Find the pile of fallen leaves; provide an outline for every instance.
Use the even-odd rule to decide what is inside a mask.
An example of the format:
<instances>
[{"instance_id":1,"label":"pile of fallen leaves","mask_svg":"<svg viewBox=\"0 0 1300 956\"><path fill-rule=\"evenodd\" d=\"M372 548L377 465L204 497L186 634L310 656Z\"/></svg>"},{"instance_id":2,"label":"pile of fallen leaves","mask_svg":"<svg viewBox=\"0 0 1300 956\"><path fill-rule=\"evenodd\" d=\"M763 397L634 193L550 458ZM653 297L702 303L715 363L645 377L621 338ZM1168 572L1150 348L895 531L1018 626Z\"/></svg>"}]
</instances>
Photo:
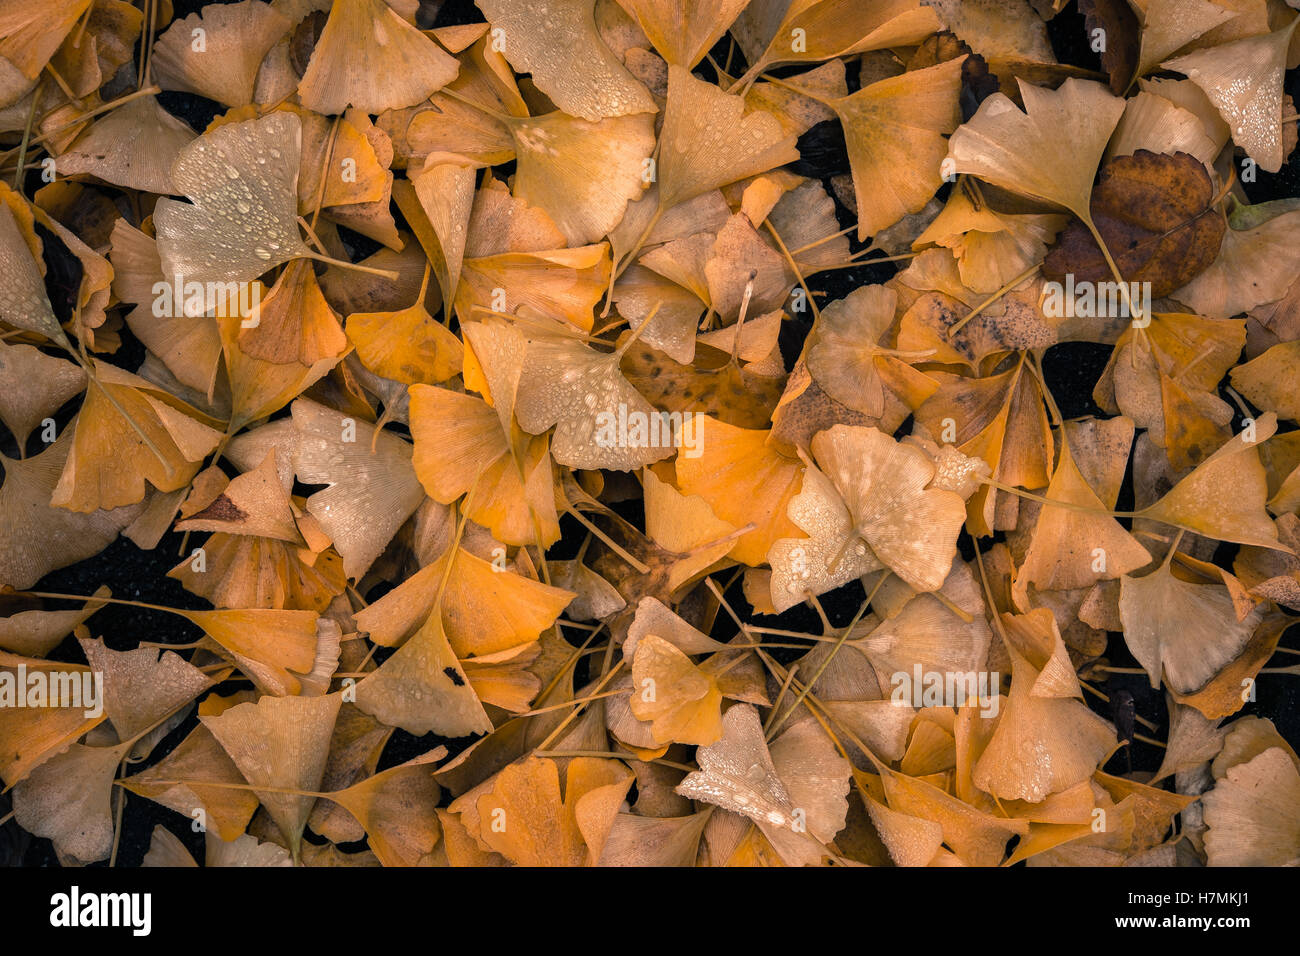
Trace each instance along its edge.
<instances>
[{"instance_id":1,"label":"pile of fallen leaves","mask_svg":"<svg viewBox=\"0 0 1300 956\"><path fill-rule=\"evenodd\" d=\"M1283 83L1300 58L1297 12L1275 0L1015 0L484 0L441 18L438 0L243 0L179 13L169 0L0 0L0 416L6 428L0 506L0 821L46 839L64 864L116 860L123 816L147 801L168 809L143 860L149 865L1093 865L1293 864L1300 860L1300 758L1256 703L1255 685L1300 606L1300 198L1248 204L1243 186L1282 169L1296 144L1296 109ZM124 537L195 598L178 608L47 587L49 574L99 554ZM1113 350L1091 393L1098 414L1065 419L1044 370L1044 353L1069 342ZM181 618L195 640L157 642L96 627L99 610ZM1150 681L1158 707L1124 707L1095 686L1126 670ZM1135 769L1124 755L1137 739L1162 750L1158 768ZM1102 70L1057 61L1068 31Z\"/></svg>"}]
</instances>

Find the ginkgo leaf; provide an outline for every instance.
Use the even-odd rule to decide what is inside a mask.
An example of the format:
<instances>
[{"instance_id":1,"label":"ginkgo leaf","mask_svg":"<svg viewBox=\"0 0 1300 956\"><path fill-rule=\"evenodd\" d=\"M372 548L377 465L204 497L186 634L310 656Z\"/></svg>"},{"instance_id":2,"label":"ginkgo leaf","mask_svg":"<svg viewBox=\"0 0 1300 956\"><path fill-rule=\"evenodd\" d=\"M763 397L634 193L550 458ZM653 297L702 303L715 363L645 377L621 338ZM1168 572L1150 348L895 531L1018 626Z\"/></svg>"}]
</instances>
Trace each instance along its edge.
<instances>
[{"instance_id":1,"label":"ginkgo leaf","mask_svg":"<svg viewBox=\"0 0 1300 956\"><path fill-rule=\"evenodd\" d=\"M658 172L660 209L666 209L727 184L797 160L794 137L785 135L774 115L760 111L745 114L743 100L694 77L683 68L670 65L668 95L662 130Z\"/></svg>"},{"instance_id":2,"label":"ginkgo leaf","mask_svg":"<svg viewBox=\"0 0 1300 956\"><path fill-rule=\"evenodd\" d=\"M467 230L474 202L475 173L472 167L449 163L430 165L426 162L426 167L411 179L415 194L436 238L437 249L430 251L444 302L454 302L466 248Z\"/></svg>"},{"instance_id":3,"label":"ginkgo leaf","mask_svg":"<svg viewBox=\"0 0 1300 956\"><path fill-rule=\"evenodd\" d=\"M815 466L805 466L800 492L790 499L787 510L790 520L806 534L807 538L780 538L774 541L766 557L772 569L770 587L773 610L779 613L805 600L808 595L820 595L882 566L875 554L858 535L847 507L832 482Z\"/></svg>"},{"instance_id":4,"label":"ginkgo leaf","mask_svg":"<svg viewBox=\"0 0 1300 956\"><path fill-rule=\"evenodd\" d=\"M672 564L667 577L666 586L670 595L697 579L726 555L738 536L736 528L715 516L706 502L698 496L683 495L669 483L659 478L651 468L643 472L647 536L664 551L680 556Z\"/></svg>"},{"instance_id":5,"label":"ginkgo leaf","mask_svg":"<svg viewBox=\"0 0 1300 956\"><path fill-rule=\"evenodd\" d=\"M231 392L231 419L227 429L232 431L242 428L286 406L297 396L328 373L336 361L325 357L309 367L295 361L281 365L262 361L248 355L239 347L238 340L244 320L236 309L230 314L218 319L222 352Z\"/></svg>"},{"instance_id":6,"label":"ginkgo leaf","mask_svg":"<svg viewBox=\"0 0 1300 956\"><path fill-rule=\"evenodd\" d=\"M998 798L1037 802L1089 778L1116 744L1114 727L1090 711L1083 702L1070 697L1034 697L1030 689L1039 675L1034 666L1012 650L1011 694L1006 702L993 735L973 769L974 784ZM1045 761L1034 756L1050 753L1053 759Z\"/></svg>"},{"instance_id":7,"label":"ginkgo leaf","mask_svg":"<svg viewBox=\"0 0 1300 956\"><path fill-rule=\"evenodd\" d=\"M490 23L508 37L504 56L519 70L530 73L537 86L564 112L594 123L604 117L656 111L656 105L648 90L628 71L600 37L595 20L595 0L484 0L482 9Z\"/></svg>"},{"instance_id":8,"label":"ginkgo leaf","mask_svg":"<svg viewBox=\"0 0 1300 956\"><path fill-rule=\"evenodd\" d=\"M214 683L213 679L174 653L144 647L122 652L112 651L103 642L83 639L80 643L91 669L103 674L104 686L103 706L119 738L125 742L142 734L178 708L192 700Z\"/></svg>"},{"instance_id":9,"label":"ginkgo leaf","mask_svg":"<svg viewBox=\"0 0 1300 956\"><path fill-rule=\"evenodd\" d=\"M4 481L0 488L0 514L8 531L0 542L0 582L15 588L30 588L49 571L89 557L107 545L140 514L140 506L132 505L109 510L91 509L87 512L71 511L51 504L51 499L72 448L72 432L66 432L42 454L23 460L12 460L0 455L0 465L4 470Z\"/></svg>"},{"instance_id":10,"label":"ginkgo leaf","mask_svg":"<svg viewBox=\"0 0 1300 956\"><path fill-rule=\"evenodd\" d=\"M330 737L341 703L340 695L317 697L284 697L264 696L255 703L243 703L216 716L201 717L203 724L220 743L254 791L296 854L315 797L276 791L291 790L316 791L323 775Z\"/></svg>"},{"instance_id":11,"label":"ginkgo leaf","mask_svg":"<svg viewBox=\"0 0 1300 956\"><path fill-rule=\"evenodd\" d=\"M942 435L943 424L949 419L955 427L952 444L964 455L986 461L997 481L1038 489L1049 484L1051 467L1051 432L1039 385L1023 361L1003 372L983 379L968 379L937 372L929 373L941 384L938 390L915 414L931 435ZM969 498L968 517L983 534L990 533L996 521L994 491L986 485Z\"/></svg>"},{"instance_id":12,"label":"ginkgo leaf","mask_svg":"<svg viewBox=\"0 0 1300 956\"><path fill-rule=\"evenodd\" d=\"M305 544L295 520L291 501L279 478L276 449L272 448L257 468L245 472L232 479L217 496L200 510L186 514L185 520L177 523L177 530L217 531L271 538L296 544Z\"/></svg>"},{"instance_id":13,"label":"ginkgo leaf","mask_svg":"<svg viewBox=\"0 0 1300 956\"><path fill-rule=\"evenodd\" d=\"M220 432L201 420L198 412L135 376L108 365L98 366L99 385L89 391L77 418L65 467L50 503L81 513L139 503L146 493L146 483L162 491L174 491L187 485L204 457L220 442Z\"/></svg>"},{"instance_id":14,"label":"ginkgo leaf","mask_svg":"<svg viewBox=\"0 0 1300 956\"><path fill-rule=\"evenodd\" d=\"M812 453L843 498L855 530L882 563L919 591L938 590L947 576L955 551L957 534L965 520L965 503L955 492L926 487L935 476L934 464L916 447L902 445L877 430L839 425L813 437Z\"/></svg>"},{"instance_id":15,"label":"ginkgo leaf","mask_svg":"<svg viewBox=\"0 0 1300 956\"><path fill-rule=\"evenodd\" d=\"M565 786L561 795L559 769L553 760L533 758L506 766L491 782L491 788L477 798L477 814L483 825L479 840L520 866L592 866L600 855L621 803L634 778L630 771L618 761L579 757L569 762L564 776Z\"/></svg>"},{"instance_id":16,"label":"ginkgo leaf","mask_svg":"<svg viewBox=\"0 0 1300 956\"><path fill-rule=\"evenodd\" d=\"M670 63L688 69L692 68L719 39L747 4L748 0L711 0L705 3L682 0L619 0L620 4L641 28L659 53Z\"/></svg>"},{"instance_id":17,"label":"ginkgo leaf","mask_svg":"<svg viewBox=\"0 0 1300 956\"><path fill-rule=\"evenodd\" d=\"M1291 284L1291 271L1300 259L1295 239L1300 233L1300 210L1293 200L1278 200L1251 206L1238 206L1228 218L1229 227L1224 236L1218 259L1185 286L1172 294L1174 298L1187 304L1194 312L1214 318L1227 318L1282 298Z\"/></svg>"},{"instance_id":18,"label":"ginkgo leaf","mask_svg":"<svg viewBox=\"0 0 1300 956\"><path fill-rule=\"evenodd\" d=\"M482 399L428 386L411 387L411 429L415 443L413 467L429 496L448 505L473 490L466 507L468 516L491 529L494 535L509 544L532 543L539 534L547 546L559 536L546 438L529 439L520 453L502 430L497 414Z\"/></svg>"},{"instance_id":19,"label":"ginkgo leaf","mask_svg":"<svg viewBox=\"0 0 1300 956\"><path fill-rule=\"evenodd\" d=\"M32 430L67 401L83 391L87 385L87 377L83 369L72 363L42 353L32 346L0 344L0 419L13 434L20 448L24 448Z\"/></svg>"},{"instance_id":20,"label":"ginkgo leaf","mask_svg":"<svg viewBox=\"0 0 1300 956\"><path fill-rule=\"evenodd\" d=\"M387 646L397 646L436 609L454 652L460 658L496 653L538 640L543 630L549 628L574 596L572 592L499 569L495 564L458 549L449 571L446 564L453 558L451 551L410 577L397 588L357 614L357 621L375 643Z\"/></svg>"},{"instance_id":21,"label":"ginkgo leaf","mask_svg":"<svg viewBox=\"0 0 1300 956\"><path fill-rule=\"evenodd\" d=\"M799 530L787 514L789 503L801 486L803 467L799 461L781 454L767 444L768 431L736 428L704 415L692 419L686 426L685 445L701 448L699 457L680 456L676 462L678 486L686 495L698 495L710 506L717 517L737 528L753 523L756 527L738 539L728 554L742 563L755 566L765 561L775 539L799 537Z\"/></svg>"},{"instance_id":22,"label":"ginkgo leaf","mask_svg":"<svg viewBox=\"0 0 1300 956\"><path fill-rule=\"evenodd\" d=\"M220 127L198 138L183 150L170 171L175 187L193 200L193 206L170 199L160 199L154 213L164 277L177 276L204 283L248 283L278 264L310 254L298 233L296 188L301 140L301 123L294 113L275 112L262 118Z\"/></svg>"},{"instance_id":23,"label":"ginkgo leaf","mask_svg":"<svg viewBox=\"0 0 1300 956\"><path fill-rule=\"evenodd\" d=\"M288 264L264 300L259 301L246 320L241 321L239 349L251 358L279 365L297 363L308 367L325 360L337 361L347 350L348 342L336 314L321 292L311 261L299 259Z\"/></svg>"},{"instance_id":24,"label":"ginkgo leaf","mask_svg":"<svg viewBox=\"0 0 1300 956\"><path fill-rule=\"evenodd\" d=\"M857 200L859 240L877 233L926 205L943 180L942 163L948 153L948 141L943 137L958 128L961 118L957 95L961 84L962 59L954 59L926 69L914 71L874 83L844 98L828 101L844 126Z\"/></svg>"},{"instance_id":25,"label":"ginkgo leaf","mask_svg":"<svg viewBox=\"0 0 1300 956\"><path fill-rule=\"evenodd\" d=\"M1155 503L1142 510L1142 516L1190 527L1200 533L1223 540L1266 547L1278 547L1276 529L1266 513L1267 484L1257 445L1272 436L1277 426L1274 413L1262 414L1250 429L1229 440Z\"/></svg>"},{"instance_id":26,"label":"ginkgo leaf","mask_svg":"<svg viewBox=\"0 0 1300 956\"><path fill-rule=\"evenodd\" d=\"M90 0L60 0L37 7L19 0L6 0L0 7L0 56L30 78L37 78L61 43L90 5Z\"/></svg>"},{"instance_id":27,"label":"ginkgo leaf","mask_svg":"<svg viewBox=\"0 0 1300 956\"><path fill-rule=\"evenodd\" d=\"M931 6L943 25L976 53L988 58L1000 58L1047 63L1056 62L1045 25L1026 0L1003 2L996 0L936 0Z\"/></svg>"},{"instance_id":28,"label":"ginkgo leaf","mask_svg":"<svg viewBox=\"0 0 1300 956\"><path fill-rule=\"evenodd\" d=\"M195 93L231 107L242 107L252 102L258 69L267 53L291 27L291 21L271 5L260 0L244 0L231 4L212 4L176 22L159 36L154 47L151 64L159 85L164 89Z\"/></svg>"},{"instance_id":29,"label":"ginkgo leaf","mask_svg":"<svg viewBox=\"0 0 1300 956\"><path fill-rule=\"evenodd\" d=\"M1044 506L1035 525L1032 540L1016 579L1015 593L1025 595L1030 584L1042 590L1058 590L1090 586L1098 580L1119 577L1144 566L1152 560L1149 552L1113 518L1105 514L1106 506L1076 465L1067 441L1063 436L1059 462L1044 497L1077 506L1082 510ZM1102 559L1099 565L1098 548Z\"/></svg>"},{"instance_id":30,"label":"ginkgo leaf","mask_svg":"<svg viewBox=\"0 0 1300 956\"><path fill-rule=\"evenodd\" d=\"M708 817L707 811L683 817L649 817L619 812L611 828L598 863L599 866L694 866L701 836Z\"/></svg>"},{"instance_id":31,"label":"ginkgo leaf","mask_svg":"<svg viewBox=\"0 0 1300 956\"><path fill-rule=\"evenodd\" d=\"M1293 866L1300 858L1300 830L1296 829L1300 802L1300 775L1293 762L1281 748L1274 747L1231 769L1215 788L1202 797L1208 829L1204 838L1209 864L1213 866Z\"/></svg>"},{"instance_id":32,"label":"ginkgo leaf","mask_svg":"<svg viewBox=\"0 0 1300 956\"><path fill-rule=\"evenodd\" d=\"M123 781L123 786L130 791L183 814L191 816L193 809L202 809L207 818L210 831L224 840L233 840L241 835L258 806L258 798L249 790L229 785L243 785L244 779L239 770L210 731L201 724L158 763Z\"/></svg>"},{"instance_id":33,"label":"ginkgo leaf","mask_svg":"<svg viewBox=\"0 0 1300 956\"><path fill-rule=\"evenodd\" d=\"M770 41L749 72L752 76L773 65L790 62L820 61L870 50L913 45L941 29L942 25L933 10L915 0L890 0L866 5L847 0L800 0L785 7L774 5L778 11L773 18L783 17L770 36Z\"/></svg>"},{"instance_id":34,"label":"ginkgo leaf","mask_svg":"<svg viewBox=\"0 0 1300 956\"><path fill-rule=\"evenodd\" d=\"M1136 75L1144 75L1169 55L1186 46L1189 42L1234 17L1234 13L1222 5L1205 0L1129 0L1136 13L1142 28L1139 57Z\"/></svg>"},{"instance_id":35,"label":"ginkgo leaf","mask_svg":"<svg viewBox=\"0 0 1300 956\"><path fill-rule=\"evenodd\" d=\"M298 90L303 106L322 114L339 114L352 105L371 115L418 104L454 79L459 69L456 60L380 0L333 0L328 20L315 45Z\"/></svg>"},{"instance_id":36,"label":"ginkgo leaf","mask_svg":"<svg viewBox=\"0 0 1300 956\"><path fill-rule=\"evenodd\" d=\"M346 587L347 581L341 557L332 549L316 552L296 544L271 538L220 532L210 536L203 544L202 570L196 570L194 556L185 557L167 576L180 581L187 590L205 598L218 608L302 609L323 612Z\"/></svg>"},{"instance_id":37,"label":"ginkgo leaf","mask_svg":"<svg viewBox=\"0 0 1300 956\"><path fill-rule=\"evenodd\" d=\"M1154 93L1143 91L1129 99L1107 151L1107 157L1131 155L1140 150L1147 150L1156 154L1185 152L1193 156L1207 166L1211 166L1223 144L1211 139L1199 117L1164 97Z\"/></svg>"},{"instance_id":38,"label":"ginkgo leaf","mask_svg":"<svg viewBox=\"0 0 1300 956\"><path fill-rule=\"evenodd\" d=\"M0 618L0 649L31 657L45 657L70 633L105 604L101 601L91 600L79 610L58 611L46 610L19 610ZM96 597L110 596L109 588L102 586L96 590Z\"/></svg>"},{"instance_id":39,"label":"ginkgo leaf","mask_svg":"<svg viewBox=\"0 0 1300 956\"><path fill-rule=\"evenodd\" d=\"M1163 67L1185 74L1207 94L1231 128L1235 142L1267 172L1278 172L1284 159L1281 124L1283 75L1287 66L1289 46L1298 21L1294 16L1287 26L1268 34L1243 39L1191 53L1162 63Z\"/></svg>"},{"instance_id":40,"label":"ginkgo leaf","mask_svg":"<svg viewBox=\"0 0 1300 956\"><path fill-rule=\"evenodd\" d=\"M866 286L829 305L816 322L806 357L809 372L831 398L872 418L880 418L884 413L887 390L905 389L904 383L922 376L909 367L891 350L881 344L894 320L897 298L893 291L883 286Z\"/></svg>"},{"instance_id":41,"label":"ginkgo leaf","mask_svg":"<svg viewBox=\"0 0 1300 956\"><path fill-rule=\"evenodd\" d=\"M0 295L0 320L16 328L38 333L58 344L67 346L68 340L53 312L37 260L39 256L38 247L26 238L9 203L0 201L0 266L7 278ZM29 213L26 217L26 232L32 232L32 220Z\"/></svg>"},{"instance_id":42,"label":"ginkgo leaf","mask_svg":"<svg viewBox=\"0 0 1300 956\"><path fill-rule=\"evenodd\" d=\"M464 348L460 340L445 326L433 318L426 309L421 294L412 305L404 309L386 312L356 312L347 317L346 332L363 364L379 376L409 385L434 385L452 378L461 372L463 364Z\"/></svg>"},{"instance_id":43,"label":"ginkgo leaf","mask_svg":"<svg viewBox=\"0 0 1300 956\"><path fill-rule=\"evenodd\" d=\"M306 508L320 523L343 558L347 576L358 580L420 503L424 495L411 463L412 447L399 437L307 400L297 400L292 407L296 442L293 457L295 472L302 481L329 486L307 498Z\"/></svg>"},{"instance_id":44,"label":"ginkgo leaf","mask_svg":"<svg viewBox=\"0 0 1300 956\"><path fill-rule=\"evenodd\" d=\"M611 353L601 353L566 335L548 335L530 340L517 395L516 416L522 429L536 435L555 425L550 452L557 462L573 468L631 470L673 455L675 448L668 419L649 404L623 376L618 364L628 343Z\"/></svg>"},{"instance_id":45,"label":"ginkgo leaf","mask_svg":"<svg viewBox=\"0 0 1300 956\"><path fill-rule=\"evenodd\" d=\"M593 309L606 291L611 269L607 244L601 243L576 248L514 253L510 252L465 259L455 305L457 315L464 324L476 319L475 310L517 312L521 307L567 322L584 331L590 331L593 325Z\"/></svg>"},{"instance_id":46,"label":"ginkgo leaf","mask_svg":"<svg viewBox=\"0 0 1300 956\"><path fill-rule=\"evenodd\" d=\"M126 755L126 745L114 747L91 747L74 743L64 752L51 757L15 786L13 793L14 815L20 826L36 835L52 839L59 851L85 863L106 859L112 851L114 827L111 800L114 776L120 763Z\"/></svg>"},{"instance_id":47,"label":"ginkgo leaf","mask_svg":"<svg viewBox=\"0 0 1300 956\"><path fill-rule=\"evenodd\" d=\"M189 126L170 115L153 96L133 100L103 117L73 143L72 147L57 157L58 169L65 175L90 174L111 184L153 193L170 194L177 191L171 180L171 168L181 152L196 136Z\"/></svg>"},{"instance_id":48,"label":"ginkgo leaf","mask_svg":"<svg viewBox=\"0 0 1300 956\"><path fill-rule=\"evenodd\" d=\"M791 865L805 865L817 862L825 851L820 847L842 829L847 808L849 764L837 755L818 727L802 723L793 726L768 749L755 708L741 703L728 709L723 718L723 736L718 742L697 752L700 769L689 774L676 789L681 794L751 818ZM781 757L786 776L779 775L774 761Z\"/></svg>"},{"instance_id":49,"label":"ginkgo leaf","mask_svg":"<svg viewBox=\"0 0 1300 956\"><path fill-rule=\"evenodd\" d=\"M225 610L176 612L201 628L220 650L228 654L259 688L268 694L280 696L303 694L307 676L313 672L318 650L321 618L310 610L242 608Z\"/></svg>"},{"instance_id":50,"label":"ginkgo leaf","mask_svg":"<svg viewBox=\"0 0 1300 956\"><path fill-rule=\"evenodd\" d=\"M647 165L654 148L654 118L647 113L607 117L594 122L555 112L536 117L509 120L508 126L515 141L518 167L513 194L550 215L571 247L600 240L621 222L628 202L639 197L648 182Z\"/></svg>"},{"instance_id":51,"label":"ginkgo leaf","mask_svg":"<svg viewBox=\"0 0 1300 956\"><path fill-rule=\"evenodd\" d=\"M1278 413L1281 417L1294 420L1300 417L1300 403L1289 383L1295 383L1297 371L1297 363L1300 359L1300 346L1293 341L1274 346L1256 358L1231 370L1231 383L1249 400L1258 407Z\"/></svg>"},{"instance_id":52,"label":"ginkgo leaf","mask_svg":"<svg viewBox=\"0 0 1300 956\"><path fill-rule=\"evenodd\" d=\"M163 362L178 381L209 396L213 396L222 354L222 337L216 322L195 321L195 316L185 315L187 302L175 302L175 285L164 279L156 240L128 224L125 219L118 219L112 228L110 257L114 273L112 291L118 299L136 306L126 317L127 325L146 347ZM172 290L170 308L158 299L158 283L162 283Z\"/></svg>"},{"instance_id":53,"label":"ginkgo leaf","mask_svg":"<svg viewBox=\"0 0 1300 956\"><path fill-rule=\"evenodd\" d=\"M1234 320L1209 319L1194 315L1154 313L1146 329L1127 329L1117 342L1113 357L1093 393L1106 410L1117 410L1132 417L1153 442L1164 447L1170 462L1181 471L1200 463L1210 449L1225 442L1230 435L1231 408L1216 395L1219 384L1238 357L1246 336L1245 326Z\"/></svg>"},{"instance_id":54,"label":"ginkgo leaf","mask_svg":"<svg viewBox=\"0 0 1300 956\"><path fill-rule=\"evenodd\" d=\"M1089 202L1093 180L1107 143L1124 109L1124 100L1111 94L1099 83L1070 77L1054 92L1020 81L1019 90L1026 109L1022 112L1005 94L995 93L984 100L975 115L949 138L949 156L953 161L955 172L972 174L1003 188L1066 208L1081 219L1089 221Z\"/></svg>"},{"instance_id":55,"label":"ginkgo leaf","mask_svg":"<svg viewBox=\"0 0 1300 956\"><path fill-rule=\"evenodd\" d=\"M1152 688L1164 682L1180 694L1190 694L1200 689L1243 650L1263 616L1263 609L1257 607L1241 619L1226 588L1216 584L1195 583L1175 577L1168 559L1156 571L1142 577L1125 576L1121 582L1120 609L1126 643L1151 680Z\"/></svg>"},{"instance_id":56,"label":"ginkgo leaf","mask_svg":"<svg viewBox=\"0 0 1300 956\"><path fill-rule=\"evenodd\" d=\"M651 722L651 732L657 742L674 742L702 746L713 744L722 736L721 692L715 680L701 670L684 654L670 643L652 634L647 634L638 641L632 665L633 683L630 704L632 714L639 720Z\"/></svg>"},{"instance_id":57,"label":"ginkgo leaf","mask_svg":"<svg viewBox=\"0 0 1300 956\"><path fill-rule=\"evenodd\" d=\"M379 861L386 866L419 866L442 837L435 806L441 793L429 764L445 752L440 748L374 775L343 790L330 793L329 799L341 805L360 822Z\"/></svg>"},{"instance_id":58,"label":"ginkgo leaf","mask_svg":"<svg viewBox=\"0 0 1300 956\"><path fill-rule=\"evenodd\" d=\"M60 694L52 700L47 692L52 680L75 681L82 687L94 678L88 668L79 665L21 657L0 651L0 670L6 690L5 696L16 703L19 694L32 705L20 707L10 705L0 708L0 741L5 746L0 752L0 778L10 787L22 780L45 761L64 750L107 718L104 712L89 716L85 701L64 698ZM44 691L31 690L33 685L42 686L32 677L39 673L44 680Z\"/></svg>"}]
</instances>

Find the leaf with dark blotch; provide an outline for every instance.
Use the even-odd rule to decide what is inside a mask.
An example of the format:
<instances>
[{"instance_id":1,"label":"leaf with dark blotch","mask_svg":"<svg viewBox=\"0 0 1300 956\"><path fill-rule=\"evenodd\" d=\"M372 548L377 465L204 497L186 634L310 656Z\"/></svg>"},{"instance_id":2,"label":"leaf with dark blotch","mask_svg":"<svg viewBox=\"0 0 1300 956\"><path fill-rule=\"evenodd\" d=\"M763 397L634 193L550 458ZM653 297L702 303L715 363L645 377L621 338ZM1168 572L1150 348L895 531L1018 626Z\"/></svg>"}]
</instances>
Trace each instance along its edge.
<instances>
[{"instance_id":1,"label":"leaf with dark blotch","mask_svg":"<svg viewBox=\"0 0 1300 956\"><path fill-rule=\"evenodd\" d=\"M1133 155L1116 157L1104 166L1091 199L1091 213L1126 282L1151 282L1151 298L1165 297L1206 269L1216 258L1227 226L1213 203L1214 189L1204 165L1187 153L1158 154L1142 150ZM1043 275L1060 282L1068 272L1076 283L1106 281L1112 278L1100 248L1082 221L1072 220L1044 261Z\"/></svg>"}]
</instances>

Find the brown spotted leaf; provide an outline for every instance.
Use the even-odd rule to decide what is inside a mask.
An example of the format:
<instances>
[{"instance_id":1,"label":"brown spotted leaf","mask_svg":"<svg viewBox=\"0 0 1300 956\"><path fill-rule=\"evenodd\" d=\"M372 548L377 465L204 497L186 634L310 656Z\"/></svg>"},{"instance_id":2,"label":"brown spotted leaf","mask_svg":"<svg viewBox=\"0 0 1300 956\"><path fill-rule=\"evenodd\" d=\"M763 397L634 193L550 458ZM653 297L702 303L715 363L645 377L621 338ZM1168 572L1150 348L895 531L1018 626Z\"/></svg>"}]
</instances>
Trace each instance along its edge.
<instances>
[{"instance_id":1,"label":"brown spotted leaf","mask_svg":"<svg viewBox=\"0 0 1300 956\"><path fill-rule=\"evenodd\" d=\"M1187 153L1157 154L1139 149L1135 154L1117 157L1104 165L1091 197L1091 214L1126 282L1150 282L1152 299L1168 295L1205 270L1216 258L1227 226L1213 203L1214 189L1204 165ZM1100 249L1082 221L1075 219L1068 225L1044 262L1043 273L1047 278L1059 281L1071 273L1075 283L1109 281L1113 279Z\"/></svg>"}]
</instances>

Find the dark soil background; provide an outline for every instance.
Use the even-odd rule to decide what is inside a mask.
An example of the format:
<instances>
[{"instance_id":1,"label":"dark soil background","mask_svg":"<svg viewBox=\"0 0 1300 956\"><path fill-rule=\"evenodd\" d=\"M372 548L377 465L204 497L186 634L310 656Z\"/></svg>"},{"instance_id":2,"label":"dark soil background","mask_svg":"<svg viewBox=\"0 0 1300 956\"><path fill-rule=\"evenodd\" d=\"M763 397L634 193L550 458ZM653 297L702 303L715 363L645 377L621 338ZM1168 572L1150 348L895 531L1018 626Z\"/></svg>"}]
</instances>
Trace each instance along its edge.
<instances>
[{"instance_id":1,"label":"dark soil background","mask_svg":"<svg viewBox=\"0 0 1300 956\"><path fill-rule=\"evenodd\" d=\"M182 608L203 608L208 604L165 576L181 559L181 536L172 532L152 552L144 552L122 537L99 555L48 575L34 589L85 596L107 583L116 597ZM1064 417L1102 414L1092 400L1092 389L1110 357L1110 346L1074 342L1049 349L1043 361L1045 376ZM135 646L139 640L185 644L200 636L196 628L173 615L110 605L90 619L91 631L119 651ZM188 819L143 798L126 794L117 865L138 866L148 848L153 827L161 823L181 837L198 860L203 860L202 835L191 832ZM1257 699L1240 713L1271 718L1293 746L1300 746L1300 682L1289 676L1263 675L1258 680ZM800 139L801 159L797 172L825 180L850 169L838 123L824 123ZM1169 723L1162 691L1151 689L1144 675L1113 675L1098 687L1115 701L1132 700L1136 713L1162 728L1147 735L1164 738ZM1099 57L1088 47L1083 19L1073 3L1047 26L1060 61L1097 71ZM11 821L0 828L0 865L57 866L50 841L32 838ZM862 284L886 281L896 270L895 264L879 264L821 274L812 283L821 304L843 297ZM1256 183L1243 185L1252 203L1300 195L1300 154L1298 150L1277 175L1259 171ZM421 0L421 25L426 27L478 22L484 18L470 0ZM166 108L200 132L221 109L216 103L186 93L165 93L158 97ZM834 626L847 626L866 595L856 581L820 598ZM415 738L398 729L384 752L380 769L402 762L444 740L431 736ZM1122 749L1104 769L1114 773L1157 768L1163 751L1139 741L1127 753ZM757 618L758 623L786 629L820 632L820 621L810 608L799 606L776 618ZM798 354L812 321L805 313L784 324L780 345L789 365ZM134 773L159 760L189 734L197 720L193 715L166 737L146 763L132 767ZM124 328L124 346L111 360L129 370L143 360L144 349ZM1106 657L1114 666L1137 667L1120 634L1112 633ZM578 525L563 522L564 537L549 553L556 558L571 557L574 543L584 537ZM356 259L378 248L371 240L342 230ZM70 638L50 658L82 662L81 650ZM749 610L737 583L727 593L728 600L741 614ZM202 8L196 0L175 0L177 19ZM1294 70L1287 77L1287 92L1300 103L1300 78ZM1087 703L1108 719L1115 719L1109 706L1088 694ZM1282 646L1300 646L1300 630L1293 626L1282 638ZM12 456L17 452L11 435L0 435L0 452ZM1230 567L1234 546L1222 546L1215 561ZM77 406L76 399L56 417L61 428L70 420ZM713 52L715 60L725 62L729 46L725 37ZM840 206L841 225L854 223L853 215ZM10 810L8 798L0 794L0 818ZM1118 508L1131 501L1131 488L1126 484ZM631 505L624 516L638 521L639 505ZM730 637L730 625L719 623L718 636ZM444 741L456 751L471 741ZM221 690L250 686L245 682L230 682ZM963 542L966 558L972 557L968 539ZM789 660L800 651L777 652ZM52 283L51 298L56 300L59 287ZM744 62L737 49L732 63ZM62 280L77 282L77 273Z\"/></svg>"}]
</instances>

